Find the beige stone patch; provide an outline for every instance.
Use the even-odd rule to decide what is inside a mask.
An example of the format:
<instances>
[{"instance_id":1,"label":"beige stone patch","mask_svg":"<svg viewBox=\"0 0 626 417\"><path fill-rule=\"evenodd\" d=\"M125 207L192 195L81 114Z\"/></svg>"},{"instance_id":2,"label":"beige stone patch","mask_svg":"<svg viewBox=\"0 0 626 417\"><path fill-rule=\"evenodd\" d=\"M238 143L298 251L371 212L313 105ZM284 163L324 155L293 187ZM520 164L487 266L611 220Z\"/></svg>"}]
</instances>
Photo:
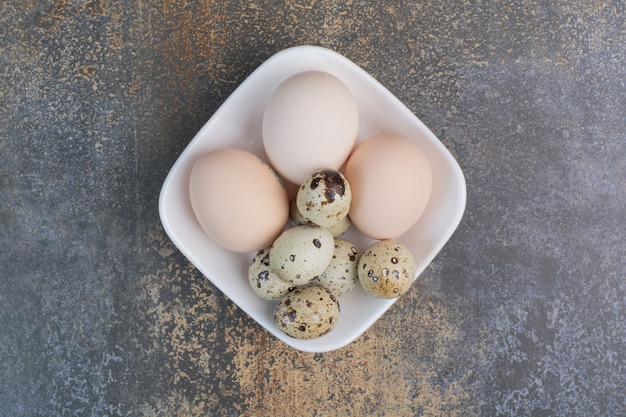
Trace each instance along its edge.
<instances>
[{"instance_id":1,"label":"beige stone patch","mask_svg":"<svg viewBox=\"0 0 626 417\"><path fill-rule=\"evenodd\" d=\"M237 349L234 362L243 398L247 398L244 416L277 416L310 415L314 411L323 416L381 415L390 416L424 415L433 416L471 416L478 412L472 408L473 371L471 367L460 370L448 369L457 363L454 347L463 342L462 319L456 309L433 296L421 296L413 292L383 316L384 324L375 325L355 342L340 350L323 354L313 354L296 351L259 329L252 337L253 343L245 344ZM475 346L475 361L481 362L483 346Z\"/></svg>"}]
</instances>

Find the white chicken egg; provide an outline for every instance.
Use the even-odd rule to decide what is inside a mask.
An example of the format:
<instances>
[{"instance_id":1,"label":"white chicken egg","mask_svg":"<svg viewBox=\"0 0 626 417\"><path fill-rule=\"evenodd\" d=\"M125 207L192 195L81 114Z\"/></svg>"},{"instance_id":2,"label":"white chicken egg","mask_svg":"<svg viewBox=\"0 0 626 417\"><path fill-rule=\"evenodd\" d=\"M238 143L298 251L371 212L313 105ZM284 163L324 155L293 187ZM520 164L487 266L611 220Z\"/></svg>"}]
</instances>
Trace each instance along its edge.
<instances>
[{"instance_id":1,"label":"white chicken egg","mask_svg":"<svg viewBox=\"0 0 626 417\"><path fill-rule=\"evenodd\" d=\"M269 159L276 171L288 181L297 185L302 184L312 172L323 168L338 169L345 163L356 141L359 124L359 115L356 102L349 88L338 78L331 74L321 71L304 71L291 76L284 81L274 90L267 103L263 114L262 127L263 144Z\"/></svg>"}]
</instances>

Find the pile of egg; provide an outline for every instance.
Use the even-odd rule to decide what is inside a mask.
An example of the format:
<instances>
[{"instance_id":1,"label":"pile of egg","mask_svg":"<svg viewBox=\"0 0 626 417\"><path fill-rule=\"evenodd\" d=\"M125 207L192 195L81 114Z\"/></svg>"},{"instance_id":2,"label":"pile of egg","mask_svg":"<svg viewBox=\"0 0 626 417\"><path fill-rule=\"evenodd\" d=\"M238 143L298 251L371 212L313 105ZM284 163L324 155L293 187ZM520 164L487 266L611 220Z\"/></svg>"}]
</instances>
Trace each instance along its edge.
<instances>
[{"instance_id":1,"label":"pile of egg","mask_svg":"<svg viewBox=\"0 0 626 417\"><path fill-rule=\"evenodd\" d=\"M274 316L277 327L289 336L300 339L320 337L336 327L340 311L338 299L359 284L373 297L394 298L406 293L412 283L415 271L415 262L409 250L395 239L413 226L426 208L432 190L432 171L426 155L413 141L395 133L379 133L356 145L359 123L359 114L355 98L347 86L333 75L320 71L305 71L289 77L274 90L264 109L262 131L264 148L268 161L240 148L222 148L210 152L196 160L190 176L190 199L195 216L206 234L224 248L237 252L256 252L248 271L250 286L257 295L276 304ZM363 252L353 243L340 238L352 225L364 235L377 241ZM283 180L299 188L290 202Z\"/></svg>"}]
</instances>

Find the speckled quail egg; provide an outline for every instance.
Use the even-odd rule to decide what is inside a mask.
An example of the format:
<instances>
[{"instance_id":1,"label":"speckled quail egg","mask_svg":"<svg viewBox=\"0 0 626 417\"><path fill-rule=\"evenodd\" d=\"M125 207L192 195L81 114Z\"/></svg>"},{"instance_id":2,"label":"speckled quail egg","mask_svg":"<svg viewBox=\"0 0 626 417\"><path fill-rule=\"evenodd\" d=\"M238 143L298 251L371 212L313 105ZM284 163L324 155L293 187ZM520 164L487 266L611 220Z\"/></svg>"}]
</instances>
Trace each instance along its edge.
<instances>
[{"instance_id":1,"label":"speckled quail egg","mask_svg":"<svg viewBox=\"0 0 626 417\"><path fill-rule=\"evenodd\" d=\"M350 186L345 177L338 171L330 169L323 169L315 172L299 187L296 198L297 207L302 216L307 220L323 228L328 228L333 226L346 217L349 211L352 194Z\"/></svg>"},{"instance_id":2,"label":"speckled quail egg","mask_svg":"<svg viewBox=\"0 0 626 417\"><path fill-rule=\"evenodd\" d=\"M304 218L299 211L297 206L297 202L295 198L290 200L289 207L289 217L291 221L292 221L294 225L300 225L317 226L313 222Z\"/></svg>"},{"instance_id":3,"label":"speckled quail egg","mask_svg":"<svg viewBox=\"0 0 626 417\"><path fill-rule=\"evenodd\" d=\"M295 226L284 231L274 242L270 251L270 261L272 268L282 280L294 285L303 285L310 282L325 271L331 260L334 250L334 238L328 230L310 226Z\"/></svg>"},{"instance_id":4,"label":"speckled quail egg","mask_svg":"<svg viewBox=\"0 0 626 417\"><path fill-rule=\"evenodd\" d=\"M343 235L350 227L352 223L351 222L349 216L346 216L336 224L326 229L328 230L332 233L334 237L337 237Z\"/></svg>"},{"instance_id":5,"label":"speckled quail egg","mask_svg":"<svg viewBox=\"0 0 626 417\"><path fill-rule=\"evenodd\" d=\"M279 329L287 335L297 339L313 339L324 335L331 331L337 324L340 313L340 308L338 300L333 294L323 287L314 285L310 286L297 288L283 297L276 306L274 314L274 320Z\"/></svg>"},{"instance_id":6,"label":"speckled quail egg","mask_svg":"<svg viewBox=\"0 0 626 417\"><path fill-rule=\"evenodd\" d=\"M268 301L278 301L287 293L296 287L282 280L270 266L270 248L259 250L252 260L248 270L248 280L253 291L261 298Z\"/></svg>"},{"instance_id":7,"label":"speckled quail egg","mask_svg":"<svg viewBox=\"0 0 626 417\"><path fill-rule=\"evenodd\" d=\"M331 262L327 269L313 281L313 284L319 285L327 289L337 297L347 294L359 283L357 269L359 260L361 255L356 245L346 240L335 238L335 248Z\"/></svg>"},{"instance_id":8,"label":"speckled quail egg","mask_svg":"<svg viewBox=\"0 0 626 417\"><path fill-rule=\"evenodd\" d=\"M358 268L358 277L361 284L368 293L378 298L389 299L398 297L406 292L410 287L413 281L416 268L414 259L408 248L399 242L392 240L382 240L375 243L365 250L359 261Z\"/></svg>"},{"instance_id":9,"label":"speckled quail egg","mask_svg":"<svg viewBox=\"0 0 626 417\"><path fill-rule=\"evenodd\" d=\"M297 203L295 198L290 201L289 210L289 217L294 225L303 225L316 226L313 222L304 218L300 213L297 207ZM330 231L334 238L343 235L350 227L352 223L351 222L349 216L345 216L342 220L330 227L325 228Z\"/></svg>"}]
</instances>

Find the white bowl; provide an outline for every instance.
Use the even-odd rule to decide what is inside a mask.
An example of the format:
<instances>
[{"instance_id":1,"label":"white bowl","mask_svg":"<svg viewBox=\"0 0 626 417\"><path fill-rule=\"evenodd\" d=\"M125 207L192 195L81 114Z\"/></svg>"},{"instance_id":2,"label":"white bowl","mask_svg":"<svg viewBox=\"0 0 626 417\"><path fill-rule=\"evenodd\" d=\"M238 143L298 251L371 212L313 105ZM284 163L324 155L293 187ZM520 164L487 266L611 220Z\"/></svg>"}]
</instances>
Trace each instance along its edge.
<instances>
[{"instance_id":1,"label":"white bowl","mask_svg":"<svg viewBox=\"0 0 626 417\"><path fill-rule=\"evenodd\" d=\"M459 165L438 139L415 115L384 87L354 63L333 51L318 46L297 46L278 52L255 70L232 94L201 129L182 153L169 172L161 191L159 203L159 212L164 229L174 244L208 279L239 307L274 336L296 349L309 352L325 352L340 348L350 343L368 329L397 300L383 300L372 297L359 286L347 295L340 297L341 315L337 326L325 336L311 340L296 340L282 333L274 324L273 313L275 304L261 299L252 292L247 279L247 269L254 254L233 253L220 247L205 234L196 220L190 204L188 184L191 169L196 159L210 150L227 146L235 146L255 153L267 161L262 143L261 128L264 106L272 92L283 80L296 73L308 70L326 71L341 79L355 95L360 115L358 143L375 134L387 132L401 134L416 142L427 154L433 169L433 192L425 212L411 229L397 239L411 249L416 261L416 278L427 267L451 236L461 220L465 208L466 194L465 181ZM352 228L342 237L354 243L364 251L373 241Z\"/></svg>"}]
</instances>

